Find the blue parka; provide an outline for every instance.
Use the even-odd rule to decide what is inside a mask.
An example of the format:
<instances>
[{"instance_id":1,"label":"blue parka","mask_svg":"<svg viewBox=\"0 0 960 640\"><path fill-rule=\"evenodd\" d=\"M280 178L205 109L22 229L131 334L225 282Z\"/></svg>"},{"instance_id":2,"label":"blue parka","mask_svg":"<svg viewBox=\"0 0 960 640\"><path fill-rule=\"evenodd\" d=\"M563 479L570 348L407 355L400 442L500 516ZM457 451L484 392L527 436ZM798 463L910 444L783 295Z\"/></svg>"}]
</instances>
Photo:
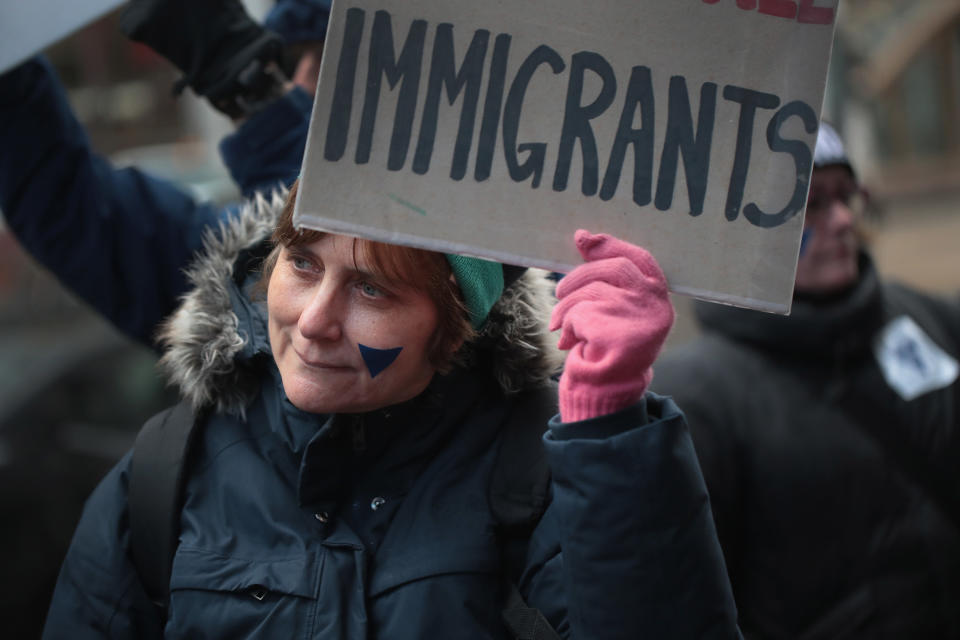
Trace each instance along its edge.
<instances>
[{"instance_id":1,"label":"blue parka","mask_svg":"<svg viewBox=\"0 0 960 640\"><path fill-rule=\"evenodd\" d=\"M127 335L151 345L158 323L176 308L177 298L189 288L183 270L200 246L204 230L237 213L236 206L224 209L196 201L177 186L133 167L117 169L90 147L89 139L72 112L64 92L47 60L38 56L0 75L0 209L7 224L26 250L69 288ZM223 160L245 197L291 183L299 173L313 98L297 87L249 119L220 143Z\"/></svg>"},{"instance_id":2,"label":"blue parka","mask_svg":"<svg viewBox=\"0 0 960 640\"><path fill-rule=\"evenodd\" d=\"M578 423L551 422L542 443L552 476L550 503L524 544L526 552L518 567L509 565L490 505L490 481L507 419L522 391L546 384L554 365L545 324L549 286L531 272L512 285L494 308L467 366L436 378L421 396L402 405L361 415L320 416L300 412L286 400L267 342L264 305L249 295L249 279L232 271L246 249L261 243L281 202L260 200L208 242L208 251L190 271L196 286L164 328L164 367L195 407L209 410L189 473L171 582L171 602L165 627L146 595L130 562L126 494L131 457L123 458L89 499L60 576L45 628L44 638L258 637L337 638L508 638L501 619L503 574L512 575L528 603L540 609L564 638L737 638L736 615L703 481L682 415L671 400L653 395L618 413Z\"/></svg>"}]
</instances>

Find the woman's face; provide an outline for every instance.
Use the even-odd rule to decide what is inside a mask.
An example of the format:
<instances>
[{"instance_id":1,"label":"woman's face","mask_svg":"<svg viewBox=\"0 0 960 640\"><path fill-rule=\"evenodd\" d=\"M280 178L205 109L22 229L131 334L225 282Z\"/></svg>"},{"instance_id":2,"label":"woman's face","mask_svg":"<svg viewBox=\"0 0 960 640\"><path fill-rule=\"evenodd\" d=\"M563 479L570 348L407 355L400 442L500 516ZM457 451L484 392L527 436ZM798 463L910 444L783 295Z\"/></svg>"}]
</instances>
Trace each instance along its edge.
<instances>
[{"instance_id":1,"label":"woman's face","mask_svg":"<svg viewBox=\"0 0 960 640\"><path fill-rule=\"evenodd\" d=\"M438 324L438 310L426 292L374 272L366 262L360 245L354 253L354 243L362 242L348 237L329 234L311 244L282 248L268 285L269 336L272 350L288 399L299 409L313 413L364 412L409 400L424 390L436 371L427 359L428 346Z\"/></svg>"},{"instance_id":2,"label":"woman's face","mask_svg":"<svg viewBox=\"0 0 960 640\"><path fill-rule=\"evenodd\" d=\"M841 166L830 166L813 170L804 224L804 236L795 279L796 290L803 293L826 294L841 290L853 284L859 276L858 261L858 251L859 243L856 228L859 207L857 203L862 197L858 186L848 170Z\"/></svg>"}]
</instances>

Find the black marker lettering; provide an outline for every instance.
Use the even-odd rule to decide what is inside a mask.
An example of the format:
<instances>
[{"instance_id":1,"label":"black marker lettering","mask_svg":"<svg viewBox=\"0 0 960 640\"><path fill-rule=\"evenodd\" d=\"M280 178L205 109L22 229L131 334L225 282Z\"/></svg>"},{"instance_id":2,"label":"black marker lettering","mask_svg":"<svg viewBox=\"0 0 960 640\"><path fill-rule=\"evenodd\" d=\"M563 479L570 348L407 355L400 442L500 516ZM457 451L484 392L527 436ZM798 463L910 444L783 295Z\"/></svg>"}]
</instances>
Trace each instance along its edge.
<instances>
[{"instance_id":1,"label":"black marker lettering","mask_svg":"<svg viewBox=\"0 0 960 640\"><path fill-rule=\"evenodd\" d=\"M495 40L491 63L490 74L480 129L474 178L478 181L483 181L489 178L491 169L505 86L506 68L511 40L511 36L504 34L499 34Z\"/></svg>"},{"instance_id":2,"label":"black marker lettering","mask_svg":"<svg viewBox=\"0 0 960 640\"><path fill-rule=\"evenodd\" d=\"M503 126L503 138L505 158L511 179L519 183L533 175L532 187L536 189L541 181L547 145L543 143L526 143L517 145L519 122L526 91L533 74L541 64L548 64L556 75L565 69L565 62L556 51L542 44L530 54L520 66L509 91L504 109ZM517 152L530 152L525 163L519 164L517 157Z\"/></svg>"},{"instance_id":3,"label":"black marker lettering","mask_svg":"<svg viewBox=\"0 0 960 640\"><path fill-rule=\"evenodd\" d=\"M769 148L775 152L785 152L793 156L796 169L796 185L790 200L782 210L774 214L767 214L752 203L745 206L742 212L749 222L759 227L770 228L783 224L802 209L809 186L809 178L812 167L812 154L808 145L799 140L784 140L780 135L780 129L785 121L794 116L801 118L806 132L813 133L818 127L817 115L811 106L801 101L793 101L783 106L769 122L766 135Z\"/></svg>"},{"instance_id":4,"label":"black marker lettering","mask_svg":"<svg viewBox=\"0 0 960 640\"><path fill-rule=\"evenodd\" d=\"M376 12L372 29L365 99L355 160L357 164L364 164L369 160L382 78L385 74L391 90L403 79L398 97L387 165L388 170L397 171L403 167L409 145L416 104L427 24L425 20L415 20L412 24L399 59L395 61L391 17L388 12L381 10Z\"/></svg>"},{"instance_id":5,"label":"black marker lettering","mask_svg":"<svg viewBox=\"0 0 960 640\"><path fill-rule=\"evenodd\" d=\"M365 16L365 12L360 9L352 8L347 10L343 44L341 49L327 130L324 151L324 159L337 162L343 155L345 150L352 108L357 63Z\"/></svg>"},{"instance_id":6,"label":"black marker lettering","mask_svg":"<svg viewBox=\"0 0 960 640\"><path fill-rule=\"evenodd\" d=\"M440 24L437 28L432 57L426 100L422 117L420 133L412 165L413 171L418 174L425 174L429 168L436 130L442 88L446 87L449 102L452 106L458 96L465 88L450 177L455 180L461 180L466 172L466 166L472 142L473 131L489 34L486 30L476 30L459 72L454 69L453 24Z\"/></svg>"},{"instance_id":7,"label":"black marker lettering","mask_svg":"<svg viewBox=\"0 0 960 640\"><path fill-rule=\"evenodd\" d=\"M634 153L633 158L634 174L633 187L633 200L637 205L644 206L650 204L654 153L654 140L655 106L650 68L643 66L634 66L631 72L624 105L600 192L600 198L605 201L609 200L615 195L622 170L627 147L632 145ZM638 105L641 111L642 124L639 129L632 128Z\"/></svg>"},{"instance_id":8,"label":"black marker lettering","mask_svg":"<svg viewBox=\"0 0 960 640\"><path fill-rule=\"evenodd\" d=\"M678 167L678 157L682 153L691 215L696 216L702 213L708 179L713 130L715 118L717 85L709 82L701 86L698 121L696 133L693 129L692 113L685 78L675 75L670 81L668 118L665 141L661 156L655 206L660 210L668 210L672 204Z\"/></svg>"},{"instance_id":9,"label":"black marker lettering","mask_svg":"<svg viewBox=\"0 0 960 640\"><path fill-rule=\"evenodd\" d=\"M599 116L610 106L616 94L616 80L614 72L609 63L599 54L591 52L580 52L572 55L570 75L558 153L558 159L552 189L559 192L566 189L575 138L580 140L583 164L582 194L589 196L596 194L598 181L598 162L596 144L590 120ZM601 78L602 84L600 93L590 105L580 106L586 70L594 71Z\"/></svg>"},{"instance_id":10,"label":"black marker lettering","mask_svg":"<svg viewBox=\"0 0 960 640\"><path fill-rule=\"evenodd\" d=\"M733 221L738 217L743 197L751 154L755 114L757 108L774 109L779 106L780 100L776 95L759 92L744 88L729 85L724 88L723 95L724 99L741 104L738 126L737 139L725 210L726 219Z\"/></svg>"}]
</instances>

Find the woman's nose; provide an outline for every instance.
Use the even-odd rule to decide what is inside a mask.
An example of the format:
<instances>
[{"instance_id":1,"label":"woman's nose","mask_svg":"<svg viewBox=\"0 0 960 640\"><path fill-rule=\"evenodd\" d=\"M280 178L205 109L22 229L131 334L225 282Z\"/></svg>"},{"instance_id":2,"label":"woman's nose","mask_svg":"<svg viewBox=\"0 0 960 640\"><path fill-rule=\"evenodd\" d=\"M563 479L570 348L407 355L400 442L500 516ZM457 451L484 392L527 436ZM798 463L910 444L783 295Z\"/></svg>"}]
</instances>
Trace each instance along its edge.
<instances>
[{"instance_id":1,"label":"woman's nose","mask_svg":"<svg viewBox=\"0 0 960 640\"><path fill-rule=\"evenodd\" d=\"M344 302L338 294L335 288L325 282L320 284L302 311L299 317L298 327L301 334L311 340L321 340L332 341L339 340L342 335L343 309Z\"/></svg>"}]
</instances>

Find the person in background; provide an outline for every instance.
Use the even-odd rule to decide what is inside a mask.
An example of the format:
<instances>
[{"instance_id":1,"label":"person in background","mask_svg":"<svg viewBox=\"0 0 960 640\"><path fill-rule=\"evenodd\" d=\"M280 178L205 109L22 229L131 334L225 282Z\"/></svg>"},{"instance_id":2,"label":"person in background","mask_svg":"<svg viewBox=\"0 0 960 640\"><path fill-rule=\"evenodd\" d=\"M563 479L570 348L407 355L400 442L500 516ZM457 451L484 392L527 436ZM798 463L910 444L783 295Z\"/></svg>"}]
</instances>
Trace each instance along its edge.
<instances>
[{"instance_id":1,"label":"person in background","mask_svg":"<svg viewBox=\"0 0 960 640\"><path fill-rule=\"evenodd\" d=\"M664 276L649 252L608 236L579 231L574 239L585 261L560 283L551 318L551 284L532 271L511 275L498 263L366 241L292 226L296 185L286 200L257 200L207 246L191 269L193 289L162 330L163 365L202 422L189 461L166 607L157 609L132 563L128 492L131 455L120 461L90 498L61 571L44 632L44 638L303 637L354 639L551 637L510 634L503 621L504 581L509 580L562 638L738 638L736 615L703 481L682 415L672 401L646 393L651 366L674 320ZM506 535L492 509L489 486L509 428L519 428L513 414L531 402L540 414L561 414L536 428L535 448L524 466L545 458L550 474L543 505L519 540L521 553L506 553ZM558 387L550 381L558 363L549 330L557 330L568 358ZM273 232L264 261L251 261Z\"/></svg>"},{"instance_id":2,"label":"person in background","mask_svg":"<svg viewBox=\"0 0 960 640\"><path fill-rule=\"evenodd\" d=\"M157 324L176 307L178 297L189 288L183 270L201 246L204 231L236 216L238 205L224 209L196 200L176 185L133 167L118 169L94 150L75 116L48 61L38 56L0 75L0 208L8 227L28 253L48 269L70 290L134 340L153 346ZM237 129L220 143L223 161L246 198L290 184L299 174L329 10L329 0L280 0L269 12L263 28L247 16L239 2L133 0L120 21L130 36L153 47L185 73L180 85L190 87L234 120ZM253 81L240 71L263 60ZM281 43L296 54L280 58ZM280 64L285 58L294 59L296 64ZM281 71L289 69L292 81Z\"/></svg>"},{"instance_id":3,"label":"person in background","mask_svg":"<svg viewBox=\"0 0 960 640\"><path fill-rule=\"evenodd\" d=\"M960 389L957 360L960 353L960 306L879 278L859 228L864 195L837 131L824 122L818 134L791 315L778 316L706 303L694 305L704 335L660 357L653 388L676 399L688 419L710 494L745 637L777 639L858 638L960 638L960 420Z\"/></svg>"}]
</instances>

